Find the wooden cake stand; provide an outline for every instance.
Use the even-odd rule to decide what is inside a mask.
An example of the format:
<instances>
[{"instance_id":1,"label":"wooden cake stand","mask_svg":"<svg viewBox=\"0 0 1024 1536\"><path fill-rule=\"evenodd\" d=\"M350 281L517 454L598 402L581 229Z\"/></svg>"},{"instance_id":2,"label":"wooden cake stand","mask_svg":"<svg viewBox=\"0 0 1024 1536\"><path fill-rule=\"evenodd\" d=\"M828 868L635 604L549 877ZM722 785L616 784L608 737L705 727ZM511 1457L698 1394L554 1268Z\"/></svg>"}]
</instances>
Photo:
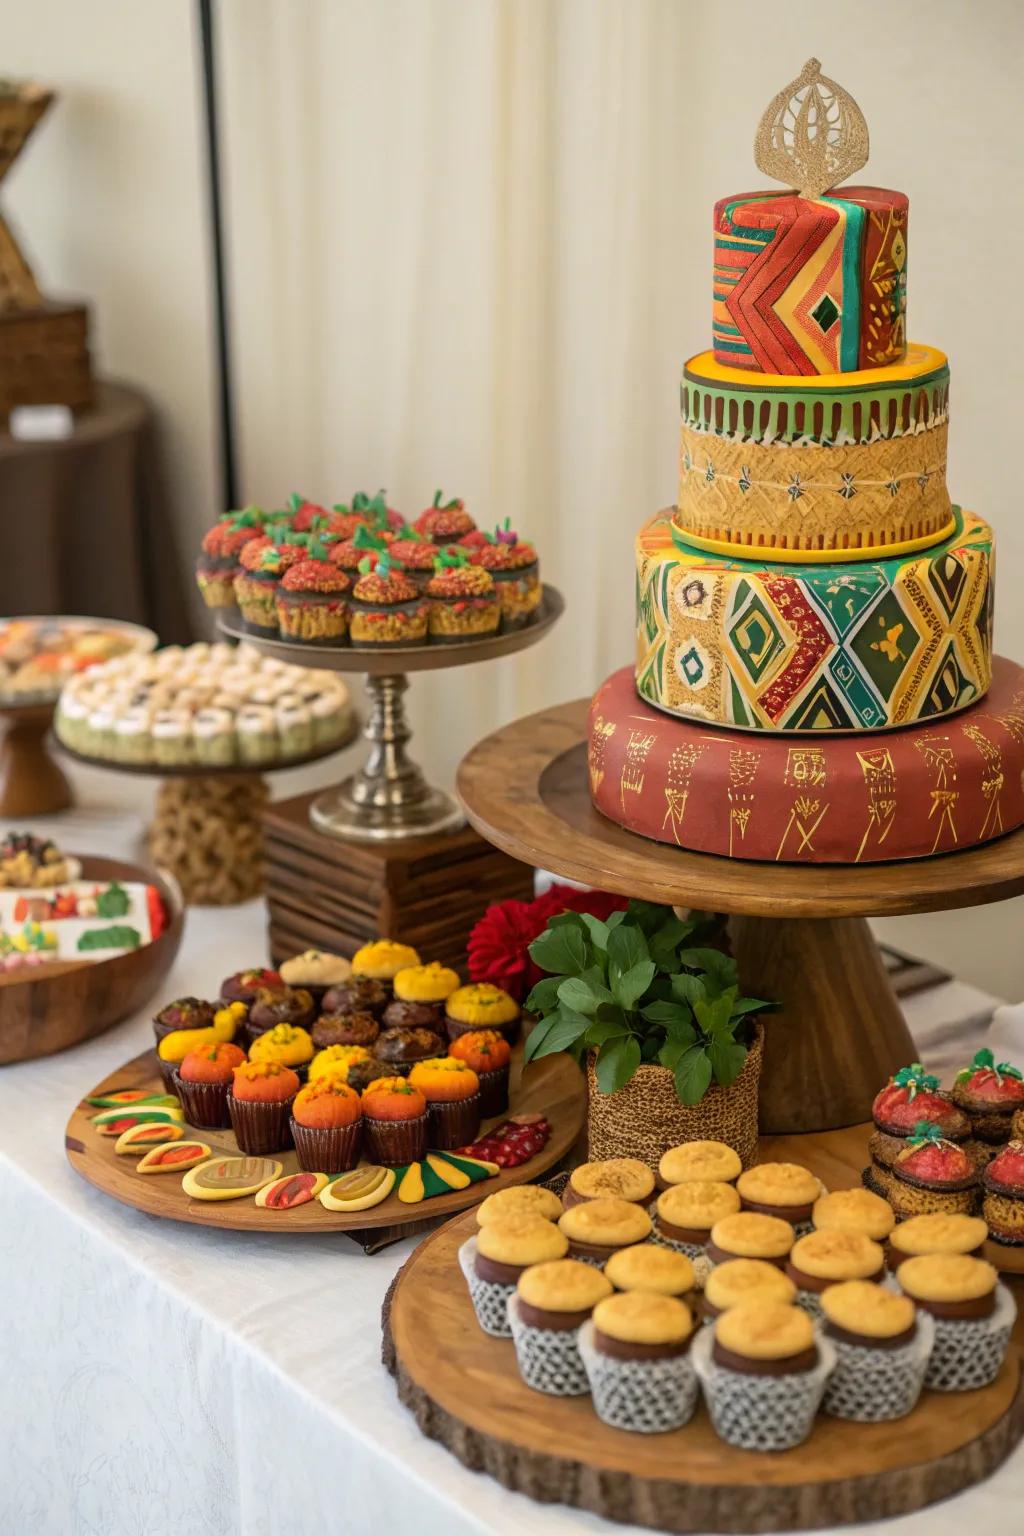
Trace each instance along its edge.
<instances>
[{"instance_id":1,"label":"wooden cake stand","mask_svg":"<svg viewBox=\"0 0 1024 1536\"><path fill-rule=\"evenodd\" d=\"M471 824L491 842L514 857L584 883L650 901L731 913L733 945L745 991L780 1001L779 1010L767 1017L760 1104L762 1131L779 1133L828 1130L869 1120L872 1099L887 1076L914 1057L913 1044L866 918L980 905L1024 892L1024 829L969 851L899 863L856 866L759 864L690 852L644 839L604 819L590 804L586 755L587 699L581 699L520 720L482 740L460 764L456 787Z\"/></svg>"},{"instance_id":2,"label":"wooden cake stand","mask_svg":"<svg viewBox=\"0 0 1024 1536\"><path fill-rule=\"evenodd\" d=\"M60 766L50 754L48 740L56 705L56 699L40 703L11 702L0 705L1 738L0 743L0 817L14 819L51 814L68 808L73 802L71 787Z\"/></svg>"},{"instance_id":3,"label":"wooden cake stand","mask_svg":"<svg viewBox=\"0 0 1024 1536\"><path fill-rule=\"evenodd\" d=\"M420 768L405 752L412 733L406 719L403 697L408 687L407 673L442 669L496 659L523 651L545 636L561 616L565 606L559 592L545 583L539 608L523 626L494 636L447 643L371 648L315 645L269 638L250 631L241 619L219 622L221 633L286 662L347 673L363 673L372 704L365 734L372 747L363 768L313 801L308 815L317 830L342 838L381 841L403 840L413 836L449 832L463 826L463 814L453 797L428 784Z\"/></svg>"},{"instance_id":4,"label":"wooden cake stand","mask_svg":"<svg viewBox=\"0 0 1024 1536\"><path fill-rule=\"evenodd\" d=\"M115 1155L113 1138L100 1137L90 1120L98 1111L83 1100L70 1116L64 1143L70 1164L83 1178L112 1198L154 1216L212 1228L289 1234L346 1231L372 1250L478 1203L499 1188L538 1179L566 1156L579 1134L584 1120L585 1092L583 1077L567 1057L551 1057L529 1066L524 1077L521 1047L513 1053L509 1113L543 1114L551 1124L551 1134L542 1152L519 1167L503 1170L499 1175L413 1205L401 1203L395 1193L369 1209L349 1213L327 1210L317 1200L285 1211L257 1207L252 1196L232 1200L196 1201L183 1191L180 1177L174 1175L144 1176L135 1172L137 1157ZM155 1093L164 1093L154 1051L147 1050L108 1076L89 1095L143 1087ZM240 1156L233 1132L228 1129L190 1132L222 1156ZM286 1175L299 1170L294 1150L274 1154Z\"/></svg>"},{"instance_id":5,"label":"wooden cake stand","mask_svg":"<svg viewBox=\"0 0 1024 1536\"><path fill-rule=\"evenodd\" d=\"M219 769L207 764L180 766L132 763L82 755L61 742L60 748L70 759L94 768L159 779L153 822L148 833L149 851L157 864L173 873L188 904L233 905L260 894L264 885L264 845L261 819L270 795L264 774L303 767L333 755L352 743L359 725L354 711L344 736L301 756L251 766L235 765Z\"/></svg>"},{"instance_id":6,"label":"wooden cake stand","mask_svg":"<svg viewBox=\"0 0 1024 1536\"><path fill-rule=\"evenodd\" d=\"M423 1433L442 1442L461 1462L536 1500L574 1505L610 1519L675 1532L759 1532L804 1529L892 1518L935 1502L986 1478L1024 1436L1024 1393L1018 1349L1013 1346L995 1382L985 1389L953 1394L925 1391L913 1413L895 1423L857 1424L819 1415L806 1443L783 1453L764 1454L733 1449L715 1435L703 1404L683 1429L648 1435L611 1429L597 1418L589 1397L554 1398L525 1387L517 1371L513 1342L490 1337L479 1328L457 1260L457 1248L475 1231L472 1214L451 1221L421 1243L397 1276L384 1308L384 1359ZM858 1182L864 1144L853 1131L838 1134L769 1139L761 1147L766 1157L804 1161L833 1189ZM1024 1339L1024 1316L1019 1316L1015 1339Z\"/></svg>"}]
</instances>

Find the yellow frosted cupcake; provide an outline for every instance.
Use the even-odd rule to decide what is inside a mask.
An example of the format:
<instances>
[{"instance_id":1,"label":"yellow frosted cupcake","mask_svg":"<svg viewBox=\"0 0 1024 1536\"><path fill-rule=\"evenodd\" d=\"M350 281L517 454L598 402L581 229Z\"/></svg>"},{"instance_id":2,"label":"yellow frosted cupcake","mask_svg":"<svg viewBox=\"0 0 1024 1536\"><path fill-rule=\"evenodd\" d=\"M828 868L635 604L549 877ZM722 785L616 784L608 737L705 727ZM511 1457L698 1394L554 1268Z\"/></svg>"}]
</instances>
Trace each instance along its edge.
<instances>
[{"instance_id":1,"label":"yellow frosted cupcake","mask_svg":"<svg viewBox=\"0 0 1024 1536\"><path fill-rule=\"evenodd\" d=\"M309 1064L314 1056L314 1046L309 1032L301 1027L288 1024L278 1024L257 1038L250 1047L249 1058L252 1062L274 1063L291 1068L298 1073L301 1081L306 1078Z\"/></svg>"},{"instance_id":2,"label":"yellow frosted cupcake","mask_svg":"<svg viewBox=\"0 0 1024 1536\"><path fill-rule=\"evenodd\" d=\"M740 1449L764 1452L786 1450L802 1442L810 1434L834 1355L832 1343L819 1343L811 1317L799 1307L777 1302L754 1300L726 1308L694 1343L694 1361L714 1429L721 1439Z\"/></svg>"},{"instance_id":3,"label":"yellow frosted cupcake","mask_svg":"<svg viewBox=\"0 0 1024 1536\"><path fill-rule=\"evenodd\" d=\"M362 946L353 957L351 964L352 975L391 984L395 976L403 969L420 965L419 953L411 946L387 939L381 939Z\"/></svg>"},{"instance_id":4,"label":"yellow frosted cupcake","mask_svg":"<svg viewBox=\"0 0 1024 1536\"><path fill-rule=\"evenodd\" d=\"M443 1002L460 987L461 979L455 970L434 961L424 964L407 966L394 975L393 984L395 997L403 1001L437 1003Z\"/></svg>"},{"instance_id":5,"label":"yellow frosted cupcake","mask_svg":"<svg viewBox=\"0 0 1024 1536\"><path fill-rule=\"evenodd\" d=\"M710 1239L712 1229L720 1219L740 1212L740 1198L734 1186L728 1183L713 1181L694 1181L669 1186L657 1199L655 1221L655 1240L686 1254L692 1259L699 1257Z\"/></svg>"},{"instance_id":6,"label":"yellow frosted cupcake","mask_svg":"<svg viewBox=\"0 0 1024 1536\"><path fill-rule=\"evenodd\" d=\"M694 1290L696 1281L693 1264L685 1255L651 1242L637 1244L615 1251L606 1262L604 1272L607 1277L619 1291L641 1291L682 1298Z\"/></svg>"},{"instance_id":7,"label":"yellow frosted cupcake","mask_svg":"<svg viewBox=\"0 0 1024 1536\"><path fill-rule=\"evenodd\" d=\"M837 1283L852 1280L880 1281L884 1276L885 1255L882 1246L860 1233L836 1229L813 1231L796 1241L789 1255L786 1272L798 1289L798 1301L813 1317L820 1316L820 1298L827 1288Z\"/></svg>"},{"instance_id":8,"label":"yellow frosted cupcake","mask_svg":"<svg viewBox=\"0 0 1024 1536\"><path fill-rule=\"evenodd\" d=\"M895 1215L890 1205L880 1196L862 1187L855 1187L824 1194L815 1203L811 1216L816 1230L834 1230L858 1233L876 1242L884 1242L895 1226Z\"/></svg>"},{"instance_id":9,"label":"yellow frosted cupcake","mask_svg":"<svg viewBox=\"0 0 1024 1536\"><path fill-rule=\"evenodd\" d=\"M796 1298L796 1287L786 1274L773 1263L760 1259L737 1258L715 1265L707 1277L704 1293L704 1313L707 1318L712 1319L731 1307L749 1302L792 1304Z\"/></svg>"},{"instance_id":10,"label":"yellow frosted cupcake","mask_svg":"<svg viewBox=\"0 0 1024 1536\"><path fill-rule=\"evenodd\" d=\"M330 1045L317 1052L310 1062L308 1072L310 1083L322 1077L335 1077L347 1083L349 1069L354 1063L369 1060L371 1053L367 1047L359 1045Z\"/></svg>"},{"instance_id":11,"label":"yellow frosted cupcake","mask_svg":"<svg viewBox=\"0 0 1024 1536\"><path fill-rule=\"evenodd\" d=\"M601 1267L616 1250L649 1239L652 1230L650 1217L642 1207L632 1202L614 1197L600 1197L585 1201L564 1211L557 1224L570 1240L570 1257Z\"/></svg>"},{"instance_id":12,"label":"yellow frosted cupcake","mask_svg":"<svg viewBox=\"0 0 1024 1536\"><path fill-rule=\"evenodd\" d=\"M936 1337L925 1376L925 1386L947 1391L975 1389L989 1384L999 1372L1008 1349L1016 1311L1011 1295L999 1282L998 1271L988 1262L968 1255L947 1253L914 1256L900 1264L896 1278L901 1291L932 1317Z\"/></svg>"},{"instance_id":13,"label":"yellow frosted cupcake","mask_svg":"<svg viewBox=\"0 0 1024 1536\"><path fill-rule=\"evenodd\" d=\"M519 1006L507 991L488 983L476 983L455 989L447 998L445 1008L445 1020L449 1041L469 1031L483 1029L497 1029L511 1044L515 1044L518 1037L521 1017Z\"/></svg>"},{"instance_id":14,"label":"yellow frosted cupcake","mask_svg":"<svg viewBox=\"0 0 1024 1536\"><path fill-rule=\"evenodd\" d=\"M854 1279L830 1286L820 1297L825 1336L836 1350L836 1364L827 1381L823 1405L824 1411L833 1417L861 1422L879 1422L900 1419L913 1410L923 1386L932 1342L933 1323L919 1315L912 1299L869 1281Z\"/></svg>"},{"instance_id":15,"label":"yellow frosted cupcake","mask_svg":"<svg viewBox=\"0 0 1024 1536\"><path fill-rule=\"evenodd\" d=\"M680 1427L691 1417L698 1397L698 1385L688 1350L695 1323L688 1305L674 1296L639 1290L619 1292L597 1303L591 1321L580 1330L580 1350L589 1380L594 1409L601 1420L616 1429L639 1432L666 1432Z\"/></svg>"}]
</instances>

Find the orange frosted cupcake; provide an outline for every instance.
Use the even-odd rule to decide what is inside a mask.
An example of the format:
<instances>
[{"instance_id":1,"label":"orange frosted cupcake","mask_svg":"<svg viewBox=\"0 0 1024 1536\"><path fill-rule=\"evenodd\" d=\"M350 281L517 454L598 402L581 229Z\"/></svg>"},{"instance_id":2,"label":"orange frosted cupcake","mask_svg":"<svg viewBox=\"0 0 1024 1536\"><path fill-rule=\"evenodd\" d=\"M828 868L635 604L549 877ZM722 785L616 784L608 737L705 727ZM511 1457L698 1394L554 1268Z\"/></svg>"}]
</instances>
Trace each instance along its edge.
<instances>
[{"instance_id":1,"label":"orange frosted cupcake","mask_svg":"<svg viewBox=\"0 0 1024 1536\"><path fill-rule=\"evenodd\" d=\"M213 1042L187 1053L173 1074L173 1085L188 1123L196 1128L209 1129L227 1128L231 1124L227 1101L235 1068L245 1060L244 1052L237 1045L227 1042Z\"/></svg>"},{"instance_id":2,"label":"orange frosted cupcake","mask_svg":"<svg viewBox=\"0 0 1024 1536\"><path fill-rule=\"evenodd\" d=\"M370 1083L363 1093L361 1103L364 1133L364 1150L368 1160L386 1166L400 1166L422 1160L426 1153L428 1140L427 1101L422 1092L403 1077L385 1077Z\"/></svg>"},{"instance_id":3,"label":"orange frosted cupcake","mask_svg":"<svg viewBox=\"0 0 1024 1536\"><path fill-rule=\"evenodd\" d=\"M319 1078L300 1090L294 1102L290 1127L300 1166L303 1170L331 1174L347 1172L358 1163L362 1139L362 1111L359 1094L335 1075Z\"/></svg>"},{"instance_id":4,"label":"orange frosted cupcake","mask_svg":"<svg viewBox=\"0 0 1024 1536\"><path fill-rule=\"evenodd\" d=\"M409 1073L409 1083L422 1093L427 1103L429 1144L441 1150L453 1150L471 1144L479 1131L481 1117L479 1083L477 1075L465 1062L450 1056L432 1058L416 1063Z\"/></svg>"},{"instance_id":5,"label":"orange frosted cupcake","mask_svg":"<svg viewBox=\"0 0 1024 1536\"><path fill-rule=\"evenodd\" d=\"M478 1075L480 1090L480 1114L484 1120L508 1111L511 1047L497 1030L476 1030L460 1036L450 1045L449 1056L466 1063Z\"/></svg>"},{"instance_id":6,"label":"orange frosted cupcake","mask_svg":"<svg viewBox=\"0 0 1024 1536\"><path fill-rule=\"evenodd\" d=\"M245 1061L234 1069L233 1080L228 1096L228 1105L232 1127L240 1149L246 1156L266 1156L291 1146L290 1122L292 1105L300 1087L299 1077L291 1068L275 1061Z\"/></svg>"}]
</instances>

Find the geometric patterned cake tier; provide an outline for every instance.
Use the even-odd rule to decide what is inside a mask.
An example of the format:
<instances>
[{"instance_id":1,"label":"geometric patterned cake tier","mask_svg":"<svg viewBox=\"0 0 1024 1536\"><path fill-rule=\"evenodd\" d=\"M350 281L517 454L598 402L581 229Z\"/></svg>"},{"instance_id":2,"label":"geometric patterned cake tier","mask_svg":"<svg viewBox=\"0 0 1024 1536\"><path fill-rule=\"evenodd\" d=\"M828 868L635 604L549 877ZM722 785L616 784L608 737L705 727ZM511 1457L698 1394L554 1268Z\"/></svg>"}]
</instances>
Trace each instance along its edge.
<instances>
[{"instance_id":1,"label":"geometric patterned cake tier","mask_svg":"<svg viewBox=\"0 0 1024 1536\"><path fill-rule=\"evenodd\" d=\"M795 378L723 367L707 352L686 363L680 395L681 421L677 524L701 547L768 558L823 560L839 550L846 559L869 558L933 542L950 530L951 508L946 482L949 370L944 353L913 343L901 364L852 373Z\"/></svg>"},{"instance_id":2,"label":"geometric patterned cake tier","mask_svg":"<svg viewBox=\"0 0 1024 1536\"><path fill-rule=\"evenodd\" d=\"M908 200L904 194L879 188L846 186L835 193L815 198L769 190L724 198L715 205L713 336L715 357L732 366L780 374L827 374L879 366L900 359L905 347Z\"/></svg>"},{"instance_id":3,"label":"geometric patterned cake tier","mask_svg":"<svg viewBox=\"0 0 1024 1536\"><path fill-rule=\"evenodd\" d=\"M953 718L893 732L806 739L775 735L756 737L666 716L636 695L632 668L623 668L606 680L592 700L588 729L590 790L594 806L609 819L644 837L695 851L758 861L852 864L923 857L976 846L1024 825L1024 668L997 656L988 697Z\"/></svg>"},{"instance_id":4,"label":"geometric patterned cake tier","mask_svg":"<svg viewBox=\"0 0 1024 1536\"><path fill-rule=\"evenodd\" d=\"M665 509L643 526L636 540L637 690L644 699L669 713L749 731L822 734L885 730L949 716L983 697L990 683L994 561L992 529L978 516L956 509L953 535L922 552L873 561L773 564L716 555L690 547L673 523L672 509Z\"/></svg>"}]
</instances>

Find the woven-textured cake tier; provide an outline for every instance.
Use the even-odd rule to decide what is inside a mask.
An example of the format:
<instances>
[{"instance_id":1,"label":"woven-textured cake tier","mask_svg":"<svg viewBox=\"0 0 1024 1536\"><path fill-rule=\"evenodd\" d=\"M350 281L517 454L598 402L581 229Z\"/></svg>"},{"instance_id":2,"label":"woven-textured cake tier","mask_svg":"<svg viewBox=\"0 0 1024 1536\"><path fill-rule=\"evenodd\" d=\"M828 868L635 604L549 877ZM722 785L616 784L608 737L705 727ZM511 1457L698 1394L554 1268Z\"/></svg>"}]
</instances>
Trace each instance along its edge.
<instances>
[{"instance_id":1,"label":"woven-textured cake tier","mask_svg":"<svg viewBox=\"0 0 1024 1536\"><path fill-rule=\"evenodd\" d=\"M771 564L708 553L690 546L674 527L670 509L653 517L637 537L637 688L643 698L665 710L694 719L751 730L797 732L875 731L943 718L982 698L991 676L993 534L985 521L956 509L953 536L924 551L877 561Z\"/></svg>"},{"instance_id":2,"label":"woven-textured cake tier","mask_svg":"<svg viewBox=\"0 0 1024 1536\"><path fill-rule=\"evenodd\" d=\"M902 193L881 188L845 186L835 193L811 199L790 191L769 190L735 195L717 201L714 212L713 336L715 357L733 366L781 374L828 374L884 365L901 359L905 348L908 199Z\"/></svg>"},{"instance_id":3,"label":"woven-textured cake tier","mask_svg":"<svg viewBox=\"0 0 1024 1536\"><path fill-rule=\"evenodd\" d=\"M761 861L851 864L923 857L975 846L1024 825L1024 668L996 657L988 697L955 717L897 731L800 738L773 733L755 736L675 718L652 708L637 696L632 669L624 667L606 680L592 701L588 727L590 790L595 807L611 820L642 836L695 851Z\"/></svg>"},{"instance_id":4,"label":"woven-textured cake tier","mask_svg":"<svg viewBox=\"0 0 1024 1536\"><path fill-rule=\"evenodd\" d=\"M747 371L719 364L710 352L689 360L684 370L681 392L681 431L677 525L705 547L780 558L828 559L830 551L841 551L849 558L867 558L936 540L950 530L951 508L946 482L949 374L946 356L935 349L914 343L901 363L868 370L805 378Z\"/></svg>"}]
</instances>

